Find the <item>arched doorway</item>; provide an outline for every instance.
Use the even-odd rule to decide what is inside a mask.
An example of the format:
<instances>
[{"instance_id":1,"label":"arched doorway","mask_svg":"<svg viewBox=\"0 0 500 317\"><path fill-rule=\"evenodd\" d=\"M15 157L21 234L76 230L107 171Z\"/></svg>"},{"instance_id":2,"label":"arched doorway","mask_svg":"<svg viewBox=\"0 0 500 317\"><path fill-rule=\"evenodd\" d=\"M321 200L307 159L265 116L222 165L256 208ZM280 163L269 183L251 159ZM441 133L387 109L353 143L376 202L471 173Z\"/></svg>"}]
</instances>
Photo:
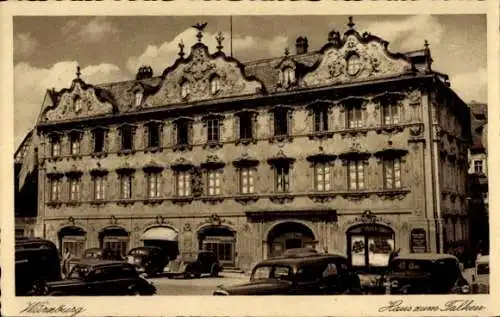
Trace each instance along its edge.
<instances>
[{"instance_id":1,"label":"arched doorway","mask_svg":"<svg viewBox=\"0 0 500 317\"><path fill-rule=\"evenodd\" d=\"M61 254L67 249L69 250L73 259L78 259L82 256L85 249L86 233L82 228L75 226L68 226L59 230L58 234L59 250Z\"/></svg>"},{"instance_id":2,"label":"arched doorway","mask_svg":"<svg viewBox=\"0 0 500 317\"><path fill-rule=\"evenodd\" d=\"M226 267L234 267L235 263L235 255L236 251L235 249L236 239L234 231L224 226L209 226L199 230L198 232L199 250L209 250L215 253L220 263Z\"/></svg>"},{"instance_id":3,"label":"arched doorway","mask_svg":"<svg viewBox=\"0 0 500 317\"><path fill-rule=\"evenodd\" d=\"M124 259L128 251L129 239L129 233L124 229L120 227L107 227L99 232L99 242L100 248L108 248L113 250L119 254Z\"/></svg>"},{"instance_id":4,"label":"arched doorway","mask_svg":"<svg viewBox=\"0 0 500 317\"><path fill-rule=\"evenodd\" d=\"M347 232L347 252L349 260L353 267L363 271L367 270L368 271L376 270L387 266L390 254L394 249L395 235L393 230L386 226L378 224L362 224L351 227Z\"/></svg>"},{"instance_id":5,"label":"arched doorway","mask_svg":"<svg viewBox=\"0 0 500 317\"><path fill-rule=\"evenodd\" d=\"M178 240L178 234L177 230L171 227L167 226L154 226L156 227L151 227L145 230L141 238L143 242L144 246L153 246L161 248L166 256L171 260L175 259L179 253Z\"/></svg>"},{"instance_id":6,"label":"arched doorway","mask_svg":"<svg viewBox=\"0 0 500 317\"><path fill-rule=\"evenodd\" d=\"M269 232L267 240L268 246L268 257L274 257L282 255L285 250L295 248L304 248L309 247L314 248L317 242L311 229L305 225L297 222L285 222L277 225Z\"/></svg>"}]
</instances>

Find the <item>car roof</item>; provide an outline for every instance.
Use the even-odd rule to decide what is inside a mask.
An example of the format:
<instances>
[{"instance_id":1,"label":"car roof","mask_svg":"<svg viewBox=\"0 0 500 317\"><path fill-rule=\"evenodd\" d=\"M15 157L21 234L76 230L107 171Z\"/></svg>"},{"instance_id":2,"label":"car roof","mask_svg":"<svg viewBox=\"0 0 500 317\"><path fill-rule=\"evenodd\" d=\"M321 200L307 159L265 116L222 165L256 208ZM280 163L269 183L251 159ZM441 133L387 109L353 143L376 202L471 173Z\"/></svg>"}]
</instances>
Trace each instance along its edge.
<instances>
[{"instance_id":1,"label":"car roof","mask_svg":"<svg viewBox=\"0 0 500 317\"><path fill-rule=\"evenodd\" d=\"M450 254L427 253L409 253L407 254L401 254L395 257L393 260L426 260L433 261L447 259L459 260L454 256Z\"/></svg>"},{"instance_id":2,"label":"car roof","mask_svg":"<svg viewBox=\"0 0 500 317\"><path fill-rule=\"evenodd\" d=\"M80 260L77 265L89 266L94 267L121 265L128 265L128 263L121 261L104 260L94 259L82 259L84 260Z\"/></svg>"},{"instance_id":3,"label":"car roof","mask_svg":"<svg viewBox=\"0 0 500 317\"><path fill-rule=\"evenodd\" d=\"M278 265L286 265L295 266L301 264L307 264L329 259L342 259L347 260L346 256L335 254L310 254L312 255L294 257L290 256L284 256L272 258L263 261L255 266Z\"/></svg>"},{"instance_id":4,"label":"car roof","mask_svg":"<svg viewBox=\"0 0 500 317\"><path fill-rule=\"evenodd\" d=\"M45 247L56 248L55 244L52 241L36 237L16 237L15 244L16 247L21 248L35 248L33 249L39 248L45 246Z\"/></svg>"}]
</instances>

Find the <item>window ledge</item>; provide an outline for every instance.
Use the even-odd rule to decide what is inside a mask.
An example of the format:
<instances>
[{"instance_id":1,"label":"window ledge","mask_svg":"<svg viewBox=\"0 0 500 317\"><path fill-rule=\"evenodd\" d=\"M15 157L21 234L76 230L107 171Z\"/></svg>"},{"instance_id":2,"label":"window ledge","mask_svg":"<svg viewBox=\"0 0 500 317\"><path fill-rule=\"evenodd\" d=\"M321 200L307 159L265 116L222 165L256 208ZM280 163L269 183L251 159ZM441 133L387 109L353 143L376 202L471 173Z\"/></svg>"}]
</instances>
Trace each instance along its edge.
<instances>
[{"instance_id":1,"label":"window ledge","mask_svg":"<svg viewBox=\"0 0 500 317\"><path fill-rule=\"evenodd\" d=\"M243 138L245 139L240 139L236 140L235 145L239 145L240 144L244 145L255 144L257 143L257 139L253 138Z\"/></svg>"},{"instance_id":2,"label":"window ledge","mask_svg":"<svg viewBox=\"0 0 500 317\"><path fill-rule=\"evenodd\" d=\"M347 129L339 131L340 135L344 137L347 135L354 136L362 135L366 136L367 134L370 130L369 128L347 128Z\"/></svg>"},{"instance_id":3,"label":"window ledge","mask_svg":"<svg viewBox=\"0 0 500 317\"><path fill-rule=\"evenodd\" d=\"M107 153L103 152L95 152L91 154L91 157L95 158L99 158L106 157L107 155Z\"/></svg>"},{"instance_id":4,"label":"window ledge","mask_svg":"<svg viewBox=\"0 0 500 317\"><path fill-rule=\"evenodd\" d=\"M223 202L224 198L219 196L202 196L201 199L204 203L206 203L214 205Z\"/></svg>"},{"instance_id":5,"label":"window ledge","mask_svg":"<svg viewBox=\"0 0 500 317\"><path fill-rule=\"evenodd\" d=\"M161 204L164 200L164 198L148 198L142 202L146 205L154 205Z\"/></svg>"},{"instance_id":6,"label":"window ledge","mask_svg":"<svg viewBox=\"0 0 500 317\"><path fill-rule=\"evenodd\" d=\"M272 136L269 140L270 143L285 142L292 142L294 138L289 135L274 135L276 136Z\"/></svg>"},{"instance_id":7,"label":"window ledge","mask_svg":"<svg viewBox=\"0 0 500 317\"><path fill-rule=\"evenodd\" d=\"M238 196L234 197L234 200L239 203L244 205L256 202L260 198L255 194L241 194Z\"/></svg>"},{"instance_id":8,"label":"window ledge","mask_svg":"<svg viewBox=\"0 0 500 317\"><path fill-rule=\"evenodd\" d=\"M80 154L73 154L75 155L68 156L67 159L68 160L72 159L75 160L81 160L83 156Z\"/></svg>"},{"instance_id":9,"label":"window ledge","mask_svg":"<svg viewBox=\"0 0 500 317\"><path fill-rule=\"evenodd\" d=\"M50 156L47 160L50 162L56 162L61 160L64 158L61 156Z\"/></svg>"},{"instance_id":10,"label":"window ledge","mask_svg":"<svg viewBox=\"0 0 500 317\"><path fill-rule=\"evenodd\" d=\"M404 131L404 126L398 124L394 124L392 125L385 125L377 127L376 130L377 134L381 134L384 133L388 134L395 133L399 133Z\"/></svg>"},{"instance_id":11,"label":"window ledge","mask_svg":"<svg viewBox=\"0 0 500 317\"><path fill-rule=\"evenodd\" d=\"M70 201L66 202L66 205L69 206L80 206L82 203L80 201L76 201L76 200L74 201Z\"/></svg>"},{"instance_id":12,"label":"window ledge","mask_svg":"<svg viewBox=\"0 0 500 317\"><path fill-rule=\"evenodd\" d=\"M131 205L135 203L135 201L130 199L121 199L116 202L117 206L118 205L124 206Z\"/></svg>"},{"instance_id":13,"label":"window ledge","mask_svg":"<svg viewBox=\"0 0 500 317\"><path fill-rule=\"evenodd\" d=\"M62 206L63 202L61 201L51 201L47 202L47 204L49 207L55 208L58 208Z\"/></svg>"},{"instance_id":14,"label":"window ledge","mask_svg":"<svg viewBox=\"0 0 500 317\"><path fill-rule=\"evenodd\" d=\"M192 150L192 145L190 144L178 144L174 145L173 148L172 148L174 152L177 151L187 151Z\"/></svg>"},{"instance_id":15,"label":"window ledge","mask_svg":"<svg viewBox=\"0 0 500 317\"><path fill-rule=\"evenodd\" d=\"M210 141L206 143L203 146L204 149L209 148L222 148L223 146L223 144L219 141Z\"/></svg>"},{"instance_id":16,"label":"window ledge","mask_svg":"<svg viewBox=\"0 0 500 317\"><path fill-rule=\"evenodd\" d=\"M117 153L120 157L120 155L125 155L125 156L134 154L135 152L136 151L132 149L128 149L126 150L121 150Z\"/></svg>"},{"instance_id":17,"label":"window ledge","mask_svg":"<svg viewBox=\"0 0 500 317\"><path fill-rule=\"evenodd\" d=\"M172 201L175 205L176 204L183 206L181 205L189 204L193 201L193 197L192 196L180 197L180 196L172 199Z\"/></svg>"},{"instance_id":18,"label":"window ledge","mask_svg":"<svg viewBox=\"0 0 500 317\"><path fill-rule=\"evenodd\" d=\"M313 132L308 135L309 139L323 139L332 138L334 134L334 132L332 131L319 131L317 132Z\"/></svg>"},{"instance_id":19,"label":"window ledge","mask_svg":"<svg viewBox=\"0 0 500 317\"><path fill-rule=\"evenodd\" d=\"M288 203L293 201L294 197L295 196L289 193L273 193L269 198L271 202L275 203L282 204Z\"/></svg>"},{"instance_id":20,"label":"window ledge","mask_svg":"<svg viewBox=\"0 0 500 317\"><path fill-rule=\"evenodd\" d=\"M107 203L107 201L103 200L94 200L89 203L92 205L97 205L95 206L103 205Z\"/></svg>"},{"instance_id":21,"label":"window ledge","mask_svg":"<svg viewBox=\"0 0 500 317\"><path fill-rule=\"evenodd\" d=\"M157 147L146 147L144 150L145 153L152 153L161 152L163 149L159 146L155 146Z\"/></svg>"},{"instance_id":22,"label":"window ledge","mask_svg":"<svg viewBox=\"0 0 500 317\"><path fill-rule=\"evenodd\" d=\"M318 192L320 191L316 192L313 192L308 195L310 199L314 201L315 202L319 202L321 203L329 201L333 199L337 196L337 193L336 193L329 191Z\"/></svg>"}]
</instances>

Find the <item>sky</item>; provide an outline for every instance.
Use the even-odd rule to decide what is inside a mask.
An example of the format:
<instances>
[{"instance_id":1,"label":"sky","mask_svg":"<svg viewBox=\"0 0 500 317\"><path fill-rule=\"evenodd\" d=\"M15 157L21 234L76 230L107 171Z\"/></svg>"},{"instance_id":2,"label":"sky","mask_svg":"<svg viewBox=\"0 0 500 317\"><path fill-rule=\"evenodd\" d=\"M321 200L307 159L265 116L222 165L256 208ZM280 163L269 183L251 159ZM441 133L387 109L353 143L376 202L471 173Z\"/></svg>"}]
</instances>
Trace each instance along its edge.
<instances>
[{"instance_id":1,"label":"sky","mask_svg":"<svg viewBox=\"0 0 500 317\"><path fill-rule=\"evenodd\" d=\"M14 21L14 115L15 122L14 141L16 148L30 129L36 124L46 90L68 88L75 77L77 64L81 67L81 78L88 83L93 84L133 79L140 65L151 65L156 76L172 64L178 56L178 44L182 39L187 55L191 46L196 40L196 31L190 26L199 22L208 22L204 35L203 41L213 53L216 45L215 36L219 31L224 34L224 51L229 55L231 50L230 39L230 18L226 16L74 16L15 16ZM452 89L466 102L474 101L487 102L487 35L485 15L409 15L375 16L354 16L355 28L360 32L369 32L388 41L390 52L404 52L423 48L424 40L428 40L434 62L433 69L449 75ZM283 56L286 47L293 53L295 40L299 36L307 36L310 50L317 50L326 43L328 32L334 29L342 33L347 30L348 16L233 16L232 21L232 56L243 62L251 60Z\"/></svg>"}]
</instances>

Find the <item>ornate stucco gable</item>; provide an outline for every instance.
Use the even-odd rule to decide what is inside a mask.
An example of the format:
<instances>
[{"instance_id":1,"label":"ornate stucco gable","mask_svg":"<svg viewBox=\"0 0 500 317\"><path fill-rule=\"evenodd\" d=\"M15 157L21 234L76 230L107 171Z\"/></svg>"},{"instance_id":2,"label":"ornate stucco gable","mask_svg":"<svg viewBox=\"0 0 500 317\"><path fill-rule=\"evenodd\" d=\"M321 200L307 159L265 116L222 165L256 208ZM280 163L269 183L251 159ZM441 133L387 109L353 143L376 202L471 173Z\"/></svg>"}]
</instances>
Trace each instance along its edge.
<instances>
[{"instance_id":1,"label":"ornate stucco gable","mask_svg":"<svg viewBox=\"0 0 500 317\"><path fill-rule=\"evenodd\" d=\"M330 32L330 42L323 47L320 51L322 58L316 69L304 76L303 85L307 87L333 85L342 83L346 83L387 78L406 74L415 70L409 58L402 54L396 54L389 52L387 48L388 42L368 33L361 34L353 29L354 24L351 19L349 25L350 29L344 33L344 35L341 39L338 32Z\"/></svg>"},{"instance_id":2,"label":"ornate stucco gable","mask_svg":"<svg viewBox=\"0 0 500 317\"><path fill-rule=\"evenodd\" d=\"M155 107L170 104L206 100L220 98L259 94L263 91L263 84L254 78L247 77L244 72L244 65L235 59L224 54L221 43L222 39L220 33L217 39L219 43L218 50L215 54L210 54L207 46L201 42L201 30L199 30L198 36L199 42L192 46L190 55L185 59L183 51L184 46L180 44L181 51L180 56L173 65L165 70L162 75L162 79L156 93L147 97L145 103L151 107ZM217 80L217 84L212 82Z\"/></svg>"},{"instance_id":3,"label":"ornate stucco gable","mask_svg":"<svg viewBox=\"0 0 500 317\"><path fill-rule=\"evenodd\" d=\"M80 71L78 66L77 74L77 78L73 80L71 87L63 89L59 92L51 91L52 102L43 109L40 120L43 122L52 121L62 121L88 117L98 116L112 114L118 112L117 108L114 104L114 99L111 93L104 89L85 83L80 77Z\"/></svg>"}]
</instances>

